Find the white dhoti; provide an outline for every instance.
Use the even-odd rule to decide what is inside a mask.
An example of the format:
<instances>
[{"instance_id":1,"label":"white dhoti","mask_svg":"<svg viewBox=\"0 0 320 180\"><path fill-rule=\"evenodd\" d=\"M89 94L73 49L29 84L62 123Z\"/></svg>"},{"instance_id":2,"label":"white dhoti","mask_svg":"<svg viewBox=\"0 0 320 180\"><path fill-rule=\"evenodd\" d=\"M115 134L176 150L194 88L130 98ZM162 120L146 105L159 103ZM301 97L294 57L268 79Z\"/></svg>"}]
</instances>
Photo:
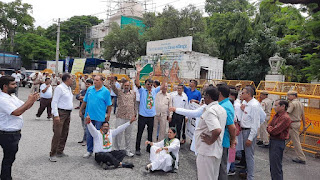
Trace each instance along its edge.
<instances>
[{"instance_id":1,"label":"white dhoti","mask_svg":"<svg viewBox=\"0 0 320 180\"><path fill-rule=\"evenodd\" d=\"M172 169L173 158L172 158L170 154L166 153L168 152L164 150L159 152L160 153L156 153L157 149L161 148L153 145L150 150L150 159L152 167L151 170L153 171L158 170L162 170L166 172L171 171Z\"/></svg>"},{"instance_id":2,"label":"white dhoti","mask_svg":"<svg viewBox=\"0 0 320 180\"><path fill-rule=\"evenodd\" d=\"M219 171L220 167L221 159L217 159L216 157L212 156L204 156L198 153L196 161L197 166L198 180L217 180L219 175Z\"/></svg>"}]
</instances>

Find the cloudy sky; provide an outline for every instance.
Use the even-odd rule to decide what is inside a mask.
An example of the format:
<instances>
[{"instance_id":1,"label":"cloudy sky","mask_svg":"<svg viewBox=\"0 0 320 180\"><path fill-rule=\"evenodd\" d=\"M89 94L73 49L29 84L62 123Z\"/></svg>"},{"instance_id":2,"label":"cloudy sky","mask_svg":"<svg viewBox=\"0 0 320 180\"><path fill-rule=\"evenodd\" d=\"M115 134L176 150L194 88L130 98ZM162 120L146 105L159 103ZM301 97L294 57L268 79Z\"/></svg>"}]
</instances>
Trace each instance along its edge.
<instances>
[{"instance_id":1,"label":"cloudy sky","mask_svg":"<svg viewBox=\"0 0 320 180\"><path fill-rule=\"evenodd\" d=\"M54 23L53 20L56 19L61 18L61 20L65 20L73 16L78 15L94 15L104 20L107 16L106 15L107 5L109 0L22 0L23 3L28 3L33 6L33 10L32 15L35 19L35 26L47 27ZM148 8L152 8L152 1L153 3L153 8L158 12L162 10L166 4L173 5L175 8L180 9L187 6L189 4L193 4L199 8L203 8L204 6L205 0L147 0ZM0 0L4 2L10 2L14 0ZM138 1L144 2L144 0L140 0ZM112 5L115 6L115 4Z\"/></svg>"}]
</instances>

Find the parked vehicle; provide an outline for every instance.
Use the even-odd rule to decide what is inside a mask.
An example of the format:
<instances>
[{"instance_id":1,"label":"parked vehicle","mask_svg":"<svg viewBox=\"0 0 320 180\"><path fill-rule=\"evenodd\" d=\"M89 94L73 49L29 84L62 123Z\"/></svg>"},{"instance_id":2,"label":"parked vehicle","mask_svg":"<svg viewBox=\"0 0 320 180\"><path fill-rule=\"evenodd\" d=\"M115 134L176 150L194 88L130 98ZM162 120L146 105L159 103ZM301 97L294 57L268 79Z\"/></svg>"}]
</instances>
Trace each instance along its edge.
<instances>
[{"instance_id":1,"label":"parked vehicle","mask_svg":"<svg viewBox=\"0 0 320 180\"><path fill-rule=\"evenodd\" d=\"M10 75L11 76L14 72L15 74L15 70L13 69L8 69L0 68L0 72L4 71L6 75Z\"/></svg>"}]
</instances>

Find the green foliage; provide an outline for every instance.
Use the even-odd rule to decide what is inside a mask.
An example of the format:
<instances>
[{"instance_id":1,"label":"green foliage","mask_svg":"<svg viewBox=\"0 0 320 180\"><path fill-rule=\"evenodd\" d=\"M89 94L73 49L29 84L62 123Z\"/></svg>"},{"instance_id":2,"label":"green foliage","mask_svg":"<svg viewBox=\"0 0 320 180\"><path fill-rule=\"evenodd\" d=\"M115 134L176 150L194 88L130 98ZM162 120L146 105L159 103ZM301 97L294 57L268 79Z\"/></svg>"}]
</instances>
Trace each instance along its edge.
<instances>
[{"instance_id":1,"label":"green foliage","mask_svg":"<svg viewBox=\"0 0 320 180\"><path fill-rule=\"evenodd\" d=\"M13 51L13 46L14 38L15 34L21 32L25 32L33 27L34 19L30 14L31 9L32 11L32 7L30 4L24 3L23 4L21 0L15 0L15 1L7 3L1 2L0 0L0 32L4 38L3 42L4 46L5 47L1 47L6 50ZM7 42L7 39L10 39L10 45L5 43Z\"/></svg>"},{"instance_id":2,"label":"green foliage","mask_svg":"<svg viewBox=\"0 0 320 180\"><path fill-rule=\"evenodd\" d=\"M55 57L56 45L54 44L56 43L49 40L42 36L32 33L18 33L15 38L15 44L16 42L15 51L19 52L20 55L22 59L25 66L27 66L31 64L31 60L45 60L54 59Z\"/></svg>"},{"instance_id":3,"label":"green foliage","mask_svg":"<svg viewBox=\"0 0 320 180\"><path fill-rule=\"evenodd\" d=\"M86 33L89 32L90 28L95 25L99 24L103 20L99 20L97 17L93 16L74 16L69 19L65 21L61 22L60 27L61 30L60 39L61 44L60 45L61 49L67 49L66 54L61 54L61 56L65 56L78 57L83 55L80 55L84 52L83 43L86 37ZM48 27L44 37L46 37L51 40L55 42L56 38L57 25L55 24L49 27Z\"/></svg>"},{"instance_id":4,"label":"green foliage","mask_svg":"<svg viewBox=\"0 0 320 180\"><path fill-rule=\"evenodd\" d=\"M208 25L208 29L207 31L212 38L214 38L220 52L220 58L221 58L228 62L232 60L243 52L243 49L246 42L248 42L252 35L252 29L250 23L249 16L245 13L238 13L229 12L225 13L216 13L209 17L207 21Z\"/></svg>"},{"instance_id":5,"label":"green foliage","mask_svg":"<svg viewBox=\"0 0 320 180\"><path fill-rule=\"evenodd\" d=\"M117 58L118 62L129 63L135 61L139 57L145 53L145 49L141 48L146 46L146 40L145 42L139 32L139 27L132 25L127 25L123 28L121 29L119 25L113 22L112 27L112 31L104 38L104 42L103 46L104 48L104 52L103 57L106 59Z\"/></svg>"},{"instance_id":6,"label":"green foliage","mask_svg":"<svg viewBox=\"0 0 320 180\"><path fill-rule=\"evenodd\" d=\"M279 48L276 42L278 37L273 36L270 29L266 29L264 30L260 30L257 32L256 38L251 39L247 44L246 42L244 49L244 53L240 55L236 58L227 64L225 73L228 79L251 80L257 83L265 77L269 70L269 66L268 59L272 56L277 52Z\"/></svg>"},{"instance_id":7,"label":"green foliage","mask_svg":"<svg viewBox=\"0 0 320 180\"><path fill-rule=\"evenodd\" d=\"M218 13L237 12L247 12L251 15L253 14L254 8L247 0L206 0L205 10L211 15L213 15L214 13Z\"/></svg>"}]
</instances>

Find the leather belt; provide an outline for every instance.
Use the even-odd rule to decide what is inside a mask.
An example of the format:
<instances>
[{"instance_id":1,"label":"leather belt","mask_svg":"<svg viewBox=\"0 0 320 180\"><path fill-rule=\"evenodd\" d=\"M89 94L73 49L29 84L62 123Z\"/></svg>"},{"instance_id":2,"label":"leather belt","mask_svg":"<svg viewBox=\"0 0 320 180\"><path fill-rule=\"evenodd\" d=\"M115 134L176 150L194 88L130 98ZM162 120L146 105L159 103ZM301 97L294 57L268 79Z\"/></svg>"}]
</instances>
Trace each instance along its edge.
<instances>
[{"instance_id":1,"label":"leather belt","mask_svg":"<svg viewBox=\"0 0 320 180\"><path fill-rule=\"evenodd\" d=\"M67 110L58 108L58 110L62 111L71 112L73 110Z\"/></svg>"},{"instance_id":2,"label":"leather belt","mask_svg":"<svg viewBox=\"0 0 320 180\"><path fill-rule=\"evenodd\" d=\"M252 128L243 128L241 127L242 130L250 130Z\"/></svg>"},{"instance_id":3,"label":"leather belt","mask_svg":"<svg viewBox=\"0 0 320 180\"><path fill-rule=\"evenodd\" d=\"M21 130L15 131L4 131L0 130L0 134L20 134L21 132Z\"/></svg>"}]
</instances>

